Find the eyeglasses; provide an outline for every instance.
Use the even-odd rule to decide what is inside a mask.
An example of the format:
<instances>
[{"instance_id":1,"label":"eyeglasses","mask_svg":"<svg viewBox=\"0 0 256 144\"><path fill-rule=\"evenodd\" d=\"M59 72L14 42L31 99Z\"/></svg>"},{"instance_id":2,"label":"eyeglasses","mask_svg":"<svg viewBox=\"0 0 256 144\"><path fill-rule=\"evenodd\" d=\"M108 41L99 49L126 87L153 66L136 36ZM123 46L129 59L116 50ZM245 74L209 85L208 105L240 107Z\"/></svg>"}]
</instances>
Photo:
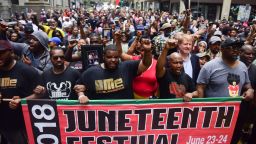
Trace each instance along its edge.
<instances>
[{"instance_id":1,"label":"eyeglasses","mask_svg":"<svg viewBox=\"0 0 256 144\"><path fill-rule=\"evenodd\" d=\"M62 60L66 59L65 58L64 56L52 56L53 61L54 60L58 60L60 58Z\"/></svg>"}]
</instances>

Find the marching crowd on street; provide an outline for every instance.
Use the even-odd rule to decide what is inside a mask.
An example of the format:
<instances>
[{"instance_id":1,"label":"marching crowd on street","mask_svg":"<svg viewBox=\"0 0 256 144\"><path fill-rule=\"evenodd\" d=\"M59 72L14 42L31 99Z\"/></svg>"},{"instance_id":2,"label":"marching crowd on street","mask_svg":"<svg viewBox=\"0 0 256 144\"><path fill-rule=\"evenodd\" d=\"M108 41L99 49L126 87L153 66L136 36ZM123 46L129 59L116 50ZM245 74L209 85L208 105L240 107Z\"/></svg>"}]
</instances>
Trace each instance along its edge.
<instances>
[{"instance_id":1,"label":"marching crowd on street","mask_svg":"<svg viewBox=\"0 0 256 144\"><path fill-rule=\"evenodd\" d=\"M90 100L105 99L165 99L182 98L186 103L195 98L238 97L242 97L239 114L231 143L246 142L250 144L256 144L256 126L251 128L256 122L256 99L254 90L256 86L256 63L255 59L256 33L256 19L245 21L233 21L226 19L211 22L203 17L192 17L189 9L178 15L159 11L143 11L132 9L117 8L119 9L99 10L87 11L83 9L46 10L42 9L39 14L31 10L26 13L14 13L9 19L14 22L0 21L0 94L1 98L0 109L0 126L1 144L26 144L28 141L20 103L21 99L44 99L67 100L78 100L82 104L88 104Z\"/></svg>"}]
</instances>

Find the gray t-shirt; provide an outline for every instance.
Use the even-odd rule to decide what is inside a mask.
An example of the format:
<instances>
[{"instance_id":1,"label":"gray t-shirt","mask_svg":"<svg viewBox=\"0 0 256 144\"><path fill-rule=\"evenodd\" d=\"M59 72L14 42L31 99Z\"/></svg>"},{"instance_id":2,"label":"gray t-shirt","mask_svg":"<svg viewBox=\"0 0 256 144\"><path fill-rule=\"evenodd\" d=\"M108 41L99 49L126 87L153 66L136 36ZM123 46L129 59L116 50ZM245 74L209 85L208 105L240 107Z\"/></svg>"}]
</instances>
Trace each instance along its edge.
<instances>
[{"instance_id":1,"label":"gray t-shirt","mask_svg":"<svg viewBox=\"0 0 256 144\"><path fill-rule=\"evenodd\" d=\"M197 81L198 84L206 84L205 94L204 92L205 97L229 97L229 96L233 97L240 96L242 88L245 84L250 83L247 67L246 66L243 62L239 61L239 65L234 68L230 68L223 62L222 58L215 58L203 66L199 74Z\"/></svg>"}]
</instances>

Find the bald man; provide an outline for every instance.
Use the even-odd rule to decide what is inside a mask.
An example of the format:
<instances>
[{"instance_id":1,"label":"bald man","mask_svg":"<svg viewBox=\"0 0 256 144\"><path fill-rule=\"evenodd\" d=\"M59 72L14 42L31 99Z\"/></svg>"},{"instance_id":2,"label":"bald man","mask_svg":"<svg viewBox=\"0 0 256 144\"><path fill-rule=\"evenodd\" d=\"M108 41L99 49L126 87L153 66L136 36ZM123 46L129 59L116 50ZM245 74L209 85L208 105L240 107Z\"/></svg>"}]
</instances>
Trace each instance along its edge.
<instances>
[{"instance_id":1,"label":"bald man","mask_svg":"<svg viewBox=\"0 0 256 144\"><path fill-rule=\"evenodd\" d=\"M240 50L240 61L241 61L247 66L248 70L249 79L251 83L251 85L254 90L254 103L245 101L242 101L240 108L239 116L237 122L235 132L234 134L237 134L237 136L233 138L234 142L237 142L239 137L241 137L243 126L244 128L244 123L253 124L252 134L249 137L248 143L256 143L256 118L255 120L256 114L256 108L255 103L256 97L255 99L256 80L256 65L252 63L255 59L255 51L253 46L251 45L245 44L247 45L243 45ZM250 115L247 114L250 113ZM245 129L244 129L245 131L247 130Z\"/></svg>"},{"instance_id":2,"label":"bald man","mask_svg":"<svg viewBox=\"0 0 256 144\"><path fill-rule=\"evenodd\" d=\"M165 67L166 59L168 50L176 47L177 43L177 41L172 39L173 40L168 40L164 47L164 48L158 59L156 67L156 75L159 85L160 95L160 99L179 98L183 98L185 102L186 101L191 101L192 98L197 96L195 85L192 79L184 72L183 67L183 61L182 57L179 53L175 52L170 55L170 59L168 64L168 68Z\"/></svg>"}]
</instances>

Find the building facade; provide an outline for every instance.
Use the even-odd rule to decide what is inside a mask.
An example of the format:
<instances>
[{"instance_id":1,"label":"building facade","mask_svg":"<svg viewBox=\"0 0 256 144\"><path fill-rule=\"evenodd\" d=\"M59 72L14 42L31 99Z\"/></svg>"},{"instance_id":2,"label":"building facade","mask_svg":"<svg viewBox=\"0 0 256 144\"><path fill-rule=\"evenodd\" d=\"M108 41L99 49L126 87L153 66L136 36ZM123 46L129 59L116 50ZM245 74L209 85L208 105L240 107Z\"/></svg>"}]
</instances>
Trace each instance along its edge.
<instances>
[{"instance_id":1,"label":"building facade","mask_svg":"<svg viewBox=\"0 0 256 144\"><path fill-rule=\"evenodd\" d=\"M53 9L57 9L74 8L74 7L78 8L82 6L83 6L83 0L1 0L0 3L0 18L5 19L9 19L12 14L16 12L26 12L31 9L36 12L38 13L43 9L47 10L48 9L52 8Z\"/></svg>"},{"instance_id":2,"label":"building facade","mask_svg":"<svg viewBox=\"0 0 256 144\"><path fill-rule=\"evenodd\" d=\"M230 16L233 17L236 21L240 5L241 6L245 6L247 8L245 9L250 8L250 19L251 19L255 18L256 14L256 0L131 0L130 2L132 7L136 9L145 10L151 9L154 10L168 11L172 13L179 13L183 11L189 4L192 11L193 16L203 16L209 20L228 19Z\"/></svg>"}]
</instances>

